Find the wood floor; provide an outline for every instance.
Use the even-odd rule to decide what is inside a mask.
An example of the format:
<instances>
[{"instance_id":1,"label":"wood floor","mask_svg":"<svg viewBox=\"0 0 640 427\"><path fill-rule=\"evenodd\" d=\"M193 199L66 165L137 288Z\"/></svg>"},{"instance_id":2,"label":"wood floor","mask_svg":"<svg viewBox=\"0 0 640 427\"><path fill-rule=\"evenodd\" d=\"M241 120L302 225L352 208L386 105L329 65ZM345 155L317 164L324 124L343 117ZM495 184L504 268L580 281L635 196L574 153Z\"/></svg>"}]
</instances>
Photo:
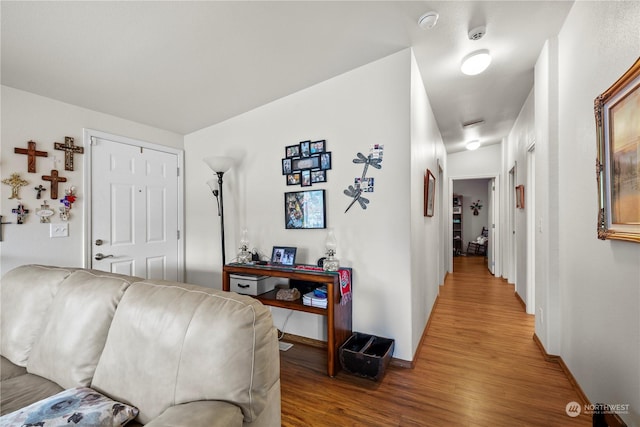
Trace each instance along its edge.
<instances>
[{"instance_id":1,"label":"wood floor","mask_svg":"<svg viewBox=\"0 0 640 427\"><path fill-rule=\"evenodd\" d=\"M324 350L297 343L290 350L281 353L282 425L294 427L311 426L385 426L495 426L591 426L590 416L583 415L571 419L564 410L570 401L581 402L557 363L545 361L532 337L534 328L533 317L526 314L514 294L513 286L490 275L481 257L455 257L454 274L447 277L431 319L431 324L417 357L415 369L390 366L380 383L341 372L334 378L326 377L326 356Z\"/></svg>"}]
</instances>

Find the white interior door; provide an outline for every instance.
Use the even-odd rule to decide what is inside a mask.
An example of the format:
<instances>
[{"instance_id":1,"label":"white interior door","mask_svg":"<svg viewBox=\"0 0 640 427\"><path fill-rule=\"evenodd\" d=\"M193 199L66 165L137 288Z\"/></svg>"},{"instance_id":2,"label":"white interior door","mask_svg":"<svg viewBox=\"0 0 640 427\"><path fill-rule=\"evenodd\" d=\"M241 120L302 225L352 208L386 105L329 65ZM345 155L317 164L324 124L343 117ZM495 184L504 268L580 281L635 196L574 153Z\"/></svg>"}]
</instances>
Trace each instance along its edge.
<instances>
[{"instance_id":1,"label":"white interior door","mask_svg":"<svg viewBox=\"0 0 640 427\"><path fill-rule=\"evenodd\" d=\"M497 243L496 239L495 226L496 221L494 217L495 211L494 207L495 205L495 178L489 180L488 185L488 226L487 224L488 230L489 243L487 253L487 258L488 268L491 274L495 275L495 248Z\"/></svg>"},{"instance_id":2,"label":"white interior door","mask_svg":"<svg viewBox=\"0 0 640 427\"><path fill-rule=\"evenodd\" d=\"M94 269L153 279L180 280L179 265L178 158L176 154L104 139L93 137L91 152L91 264Z\"/></svg>"}]
</instances>

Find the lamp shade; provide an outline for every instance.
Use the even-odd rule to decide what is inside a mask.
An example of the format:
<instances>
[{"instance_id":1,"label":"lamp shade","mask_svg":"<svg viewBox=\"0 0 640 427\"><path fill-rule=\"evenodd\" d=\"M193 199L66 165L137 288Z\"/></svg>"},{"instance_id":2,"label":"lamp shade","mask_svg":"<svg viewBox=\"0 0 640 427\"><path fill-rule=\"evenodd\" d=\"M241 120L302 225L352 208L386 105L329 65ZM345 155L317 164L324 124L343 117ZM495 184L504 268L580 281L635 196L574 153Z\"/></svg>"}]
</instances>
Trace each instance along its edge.
<instances>
[{"instance_id":1,"label":"lamp shade","mask_svg":"<svg viewBox=\"0 0 640 427\"><path fill-rule=\"evenodd\" d=\"M209 187L210 187L211 191L213 191L217 190L218 186L218 184L217 179L211 179L206 182Z\"/></svg>"},{"instance_id":2,"label":"lamp shade","mask_svg":"<svg viewBox=\"0 0 640 427\"><path fill-rule=\"evenodd\" d=\"M204 158L204 162L216 173L222 173L226 172L235 164L235 160L231 157L219 156L213 156Z\"/></svg>"}]
</instances>

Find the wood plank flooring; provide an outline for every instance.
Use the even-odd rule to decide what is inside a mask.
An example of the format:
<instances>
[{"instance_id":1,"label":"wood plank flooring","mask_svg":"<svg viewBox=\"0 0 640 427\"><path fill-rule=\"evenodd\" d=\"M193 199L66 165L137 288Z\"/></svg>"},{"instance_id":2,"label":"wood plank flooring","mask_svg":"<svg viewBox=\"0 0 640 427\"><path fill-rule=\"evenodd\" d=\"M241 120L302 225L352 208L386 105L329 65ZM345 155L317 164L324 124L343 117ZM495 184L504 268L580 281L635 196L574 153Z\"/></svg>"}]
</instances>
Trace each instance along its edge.
<instances>
[{"instance_id":1,"label":"wood plank flooring","mask_svg":"<svg viewBox=\"0 0 640 427\"><path fill-rule=\"evenodd\" d=\"M431 324L418 354L414 370L390 365L382 381L376 382L341 372L333 379L326 376L326 350L297 343L290 350L281 353L282 425L288 427L319 426L415 427L420 426L545 426L591 426L590 416L583 415L573 419L564 411L568 402L580 400L557 363L545 361L533 339L534 319L525 313L515 296L513 286L490 275L482 257L455 257L454 274L447 277L431 319Z\"/></svg>"}]
</instances>

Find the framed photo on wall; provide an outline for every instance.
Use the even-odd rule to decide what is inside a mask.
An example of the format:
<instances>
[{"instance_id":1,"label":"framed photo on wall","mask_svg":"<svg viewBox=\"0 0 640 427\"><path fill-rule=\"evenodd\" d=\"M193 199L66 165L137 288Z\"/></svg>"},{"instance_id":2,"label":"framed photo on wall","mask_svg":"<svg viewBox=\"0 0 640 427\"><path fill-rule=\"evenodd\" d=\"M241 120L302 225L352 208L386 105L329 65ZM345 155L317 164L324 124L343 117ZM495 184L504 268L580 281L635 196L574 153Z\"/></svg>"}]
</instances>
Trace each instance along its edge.
<instances>
[{"instance_id":1,"label":"framed photo on wall","mask_svg":"<svg viewBox=\"0 0 640 427\"><path fill-rule=\"evenodd\" d=\"M429 169L427 169L424 178L424 217L433 217L435 210L435 195L436 185L435 177Z\"/></svg>"},{"instance_id":2,"label":"framed photo on wall","mask_svg":"<svg viewBox=\"0 0 640 427\"><path fill-rule=\"evenodd\" d=\"M326 228L325 190L311 190L305 191L288 192L284 194L285 229L322 229Z\"/></svg>"},{"instance_id":3,"label":"framed photo on wall","mask_svg":"<svg viewBox=\"0 0 640 427\"><path fill-rule=\"evenodd\" d=\"M524 209L525 207L525 190L524 185L519 185L515 187L516 195L516 208L520 209Z\"/></svg>"},{"instance_id":4,"label":"framed photo on wall","mask_svg":"<svg viewBox=\"0 0 640 427\"><path fill-rule=\"evenodd\" d=\"M610 88L596 98L594 103L597 137L597 154L596 169L599 206L597 230L599 240L616 239L640 243L640 57Z\"/></svg>"}]
</instances>

